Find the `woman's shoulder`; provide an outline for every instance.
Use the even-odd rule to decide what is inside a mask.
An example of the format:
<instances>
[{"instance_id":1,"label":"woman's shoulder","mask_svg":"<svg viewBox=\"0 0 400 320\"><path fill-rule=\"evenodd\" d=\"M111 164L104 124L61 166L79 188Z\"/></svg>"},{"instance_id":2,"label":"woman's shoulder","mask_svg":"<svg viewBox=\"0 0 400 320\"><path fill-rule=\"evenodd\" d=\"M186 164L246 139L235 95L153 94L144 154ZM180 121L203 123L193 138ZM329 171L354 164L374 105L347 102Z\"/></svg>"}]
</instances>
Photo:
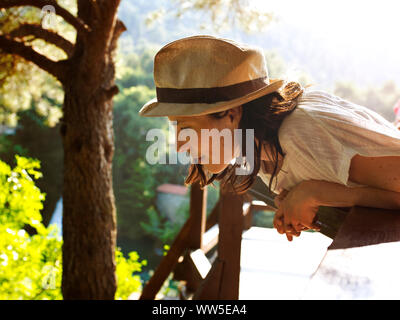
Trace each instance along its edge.
<instances>
[{"instance_id":1,"label":"woman's shoulder","mask_svg":"<svg viewBox=\"0 0 400 320\"><path fill-rule=\"evenodd\" d=\"M338 95L321 90L305 90L299 100L296 108L304 113L308 114L309 118L317 121L326 126L343 129L359 128L374 131L388 131L392 134L399 135L393 124L379 113L365 106L339 96Z\"/></svg>"},{"instance_id":2,"label":"woman's shoulder","mask_svg":"<svg viewBox=\"0 0 400 320\"><path fill-rule=\"evenodd\" d=\"M358 105L342 98L341 97L327 91L322 90L310 89L305 89L303 93L300 97L298 101L297 108L305 111L311 113L331 113L332 115L345 113L347 116L351 116L351 111L356 109L365 111L366 107Z\"/></svg>"},{"instance_id":3,"label":"woman's shoulder","mask_svg":"<svg viewBox=\"0 0 400 320\"><path fill-rule=\"evenodd\" d=\"M339 130L343 130L347 132L352 132L372 117L365 108L361 106L356 106L336 95L323 90L315 90L306 89L300 97L296 107L283 121L279 130L279 139L283 149L307 144L311 139L312 141L325 139Z\"/></svg>"},{"instance_id":4,"label":"woman's shoulder","mask_svg":"<svg viewBox=\"0 0 400 320\"><path fill-rule=\"evenodd\" d=\"M325 144L327 140L337 140L344 143L352 140L352 145L369 143L373 140L396 138L400 139L400 131L391 123L378 113L366 107L357 104L325 91L321 90L306 90L300 98L296 107L283 121L279 130L279 139L283 149L302 147L307 148L306 144L311 141L318 141Z\"/></svg>"}]
</instances>

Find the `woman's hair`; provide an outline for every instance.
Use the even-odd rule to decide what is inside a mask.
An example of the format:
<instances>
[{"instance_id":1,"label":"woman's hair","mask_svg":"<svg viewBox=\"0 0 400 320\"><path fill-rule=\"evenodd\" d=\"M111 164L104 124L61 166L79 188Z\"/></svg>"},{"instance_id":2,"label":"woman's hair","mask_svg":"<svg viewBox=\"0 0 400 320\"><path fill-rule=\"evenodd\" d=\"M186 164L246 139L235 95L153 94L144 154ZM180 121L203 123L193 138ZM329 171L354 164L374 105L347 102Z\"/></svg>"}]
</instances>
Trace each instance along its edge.
<instances>
[{"instance_id":1,"label":"woman's hair","mask_svg":"<svg viewBox=\"0 0 400 320\"><path fill-rule=\"evenodd\" d=\"M240 165L236 164L230 164L221 172L217 174L212 174L210 178L208 173L201 164L191 164L185 182L186 186L194 183L198 181L202 189L209 184L213 183L214 180L221 181L224 187L232 190L238 194L242 194L246 192L254 182L260 169L261 161L261 148L264 143L269 144L274 159L269 160L275 162L268 188L271 193L272 178L276 177L278 162L278 153L284 156L278 137L278 131L284 118L296 109L298 99L305 89L297 82L289 82L280 90L271 93L249 102L242 105L242 117L239 123L239 129L242 129L242 155L246 157L246 140L244 135L247 129L254 129L254 136L260 143L254 145L254 165L252 173L247 175L235 175L235 169ZM223 118L229 111L224 111L208 115L215 118Z\"/></svg>"}]
</instances>

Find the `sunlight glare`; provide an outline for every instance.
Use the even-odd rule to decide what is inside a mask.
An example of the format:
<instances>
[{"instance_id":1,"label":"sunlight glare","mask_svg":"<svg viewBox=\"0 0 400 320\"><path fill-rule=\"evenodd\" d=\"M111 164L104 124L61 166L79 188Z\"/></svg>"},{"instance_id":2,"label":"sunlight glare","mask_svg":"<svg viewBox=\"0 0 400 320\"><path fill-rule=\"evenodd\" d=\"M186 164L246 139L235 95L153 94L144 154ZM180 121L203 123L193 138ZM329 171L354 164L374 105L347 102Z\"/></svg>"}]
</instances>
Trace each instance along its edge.
<instances>
[{"instance_id":1,"label":"sunlight glare","mask_svg":"<svg viewBox=\"0 0 400 320\"><path fill-rule=\"evenodd\" d=\"M337 0L333 1L329 0L310 0L304 1L282 0L276 1L254 0L254 4L263 10L275 13L278 19L284 20L302 28L324 39L330 39L334 47L343 47L360 52L364 50L380 51L384 48L399 52L400 48L400 40L398 36L398 30L400 30L400 20L398 16L400 11L400 2L393 0L384 0L380 1L372 0Z\"/></svg>"}]
</instances>

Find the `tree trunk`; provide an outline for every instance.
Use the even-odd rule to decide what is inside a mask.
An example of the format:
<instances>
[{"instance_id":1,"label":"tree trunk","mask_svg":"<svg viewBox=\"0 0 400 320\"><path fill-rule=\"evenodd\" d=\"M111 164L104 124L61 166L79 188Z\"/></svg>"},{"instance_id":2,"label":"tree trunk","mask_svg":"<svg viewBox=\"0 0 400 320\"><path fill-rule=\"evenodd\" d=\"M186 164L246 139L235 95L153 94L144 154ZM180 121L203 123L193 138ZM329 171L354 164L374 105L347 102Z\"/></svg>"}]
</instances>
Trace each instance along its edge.
<instances>
[{"instance_id":1,"label":"tree trunk","mask_svg":"<svg viewBox=\"0 0 400 320\"><path fill-rule=\"evenodd\" d=\"M78 34L73 55L69 61L69 65L63 83L65 93L63 123L61 130L64 150L63 219L63 268L62 289L63 299L114 299L116 288L116 269L115 258L116 236L116 213L112 183L112 160L114 152L113 109L112 97L119 91L114 83L115 69L113 57L118 37L126 28L117 18L116 13L119 0L100 2L78 1L78 16L83 21L90 21L91 32L84 34Z\"/></svg>"},{"instance_id":2,"label":"tree trunk","mask_svg":"<svg viewBox=\"0 0 400 320\"><path fill-rule=\"evenodd\" d=\"M115 260L116 232L116 219L112 179L112 161L114 150L112 99L119 89L114 85L115 68L113 56L119 36L126 29L122 22L117 19L117 10L121 0L99 0L95 1L77 0L78 16L73 15L54 0L0 0L0 8L5 9L15 7L32 6L40 9L46 5L53 5L56 13L77 30L77 41L73 44L55 32L43 29L39 24L23 24L8 35L0 34L0 49L6 53L16 55L32 62L58 79L63 85L65 96L63 108L63 117L60 129L64 151L63 184L63 265L62 291L64 299L114 299L116 289ZM54 61L36 51L17 37L33 35L64 50L68 56L68 60Z\"/></svg>"},{"instance_id":3,"label":"tree trunk","mask_svg":"<svg viewBox=\"0 0 400 320\"><path fill-rule=\"evenodd\" d=\"M116 287L114 250L116 245L116 220L113 189L112 184L112 160L114 149L114 139L112 125L112 100L105 100L101 90L97 88L79 87L80 81L74 82L72 77L71 85L65 87L64 118L65 124L62 130L64 151L63 217L63 269L62 290L64 299L114 299Z\"/></svg>"}]
</instances>

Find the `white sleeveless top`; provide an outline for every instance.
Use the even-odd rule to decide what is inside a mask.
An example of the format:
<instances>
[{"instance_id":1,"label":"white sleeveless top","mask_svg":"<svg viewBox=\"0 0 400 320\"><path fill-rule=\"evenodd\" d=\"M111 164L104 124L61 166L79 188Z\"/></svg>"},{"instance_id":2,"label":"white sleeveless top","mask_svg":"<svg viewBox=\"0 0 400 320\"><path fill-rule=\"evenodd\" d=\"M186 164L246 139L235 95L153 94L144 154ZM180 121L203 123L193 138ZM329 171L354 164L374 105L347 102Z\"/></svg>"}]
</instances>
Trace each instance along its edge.
<instances>
[{"instance_id":1,"label":"white sleeveless top","mask_svg":"<svg viewBox=\"0 0 400 320\"><path fill-rule=\"evenodd\" d=\"M351 160L354 155L358 154L362 156L400 156L400 131L390 122L377 113L366 107L347 101L327 92L308 88L304 90L295 110L284 119L278 133L279 140L285 156L283 162L282 167L277 176L277 182L273 179L271 190L278 193L283 189L289 190L302 181L313 179L339 183L351 187L365 186L348 180ZM271 175L264 173L260 170L258 174L268 187Z\"/></svg>"}]
</instances>

